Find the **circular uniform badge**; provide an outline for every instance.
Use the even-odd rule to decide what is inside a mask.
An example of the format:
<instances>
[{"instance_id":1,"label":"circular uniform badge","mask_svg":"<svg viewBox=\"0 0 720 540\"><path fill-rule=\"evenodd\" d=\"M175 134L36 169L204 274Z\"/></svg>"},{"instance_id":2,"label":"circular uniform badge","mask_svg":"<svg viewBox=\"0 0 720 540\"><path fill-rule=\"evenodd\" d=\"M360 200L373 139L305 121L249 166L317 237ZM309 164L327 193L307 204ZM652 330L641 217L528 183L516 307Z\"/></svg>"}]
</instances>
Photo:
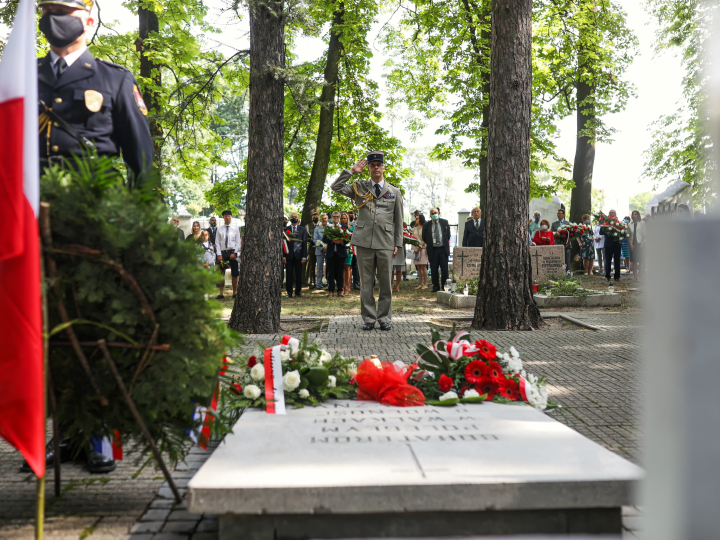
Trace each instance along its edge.
<instances>
[{"instance_id":1,"label":"circular uniform badge","mask_svg":"<svg viewBox=\"0 0 720 540\"><path fill-rule=\"evenodd\" d=\"M101 110L103 102L103 95L95 90L85 90L85 102L87 109L94 113L98 112Z\"/></svg>"}]
</instances>

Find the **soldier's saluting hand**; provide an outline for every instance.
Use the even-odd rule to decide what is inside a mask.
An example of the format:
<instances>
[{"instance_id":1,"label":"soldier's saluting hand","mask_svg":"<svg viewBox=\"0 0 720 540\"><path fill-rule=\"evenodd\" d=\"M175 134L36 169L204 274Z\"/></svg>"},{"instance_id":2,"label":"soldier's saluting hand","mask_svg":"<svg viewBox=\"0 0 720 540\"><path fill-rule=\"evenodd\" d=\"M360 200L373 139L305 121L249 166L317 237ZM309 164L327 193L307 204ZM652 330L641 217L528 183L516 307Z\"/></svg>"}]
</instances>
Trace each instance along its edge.
<instances>
[{"instance_id":1,"label":"soldier's saluting hand","mask_svg":"<svg viewBox=\"0 0 720 540\"><path fill-rule=\"evenodd\" d=\"M382 152L370 152L366 158L359 161L349 170L343 171L330 188L352 199L358 210L358 214L351 242L356 248L361 284L361 313L364 322L363 330L374 330L375 323L379 321L381 330L390 330L392 293L391 283L392 263L394 256L403 245L403 201L401 191L384 180L384 156ZM371 180L359 180L348 186L348 181L353 175L362 173L367 165L369 169ZM373 289L376 268L380 288L378 302L376 307Z\"/></svg>"}]
</instances>

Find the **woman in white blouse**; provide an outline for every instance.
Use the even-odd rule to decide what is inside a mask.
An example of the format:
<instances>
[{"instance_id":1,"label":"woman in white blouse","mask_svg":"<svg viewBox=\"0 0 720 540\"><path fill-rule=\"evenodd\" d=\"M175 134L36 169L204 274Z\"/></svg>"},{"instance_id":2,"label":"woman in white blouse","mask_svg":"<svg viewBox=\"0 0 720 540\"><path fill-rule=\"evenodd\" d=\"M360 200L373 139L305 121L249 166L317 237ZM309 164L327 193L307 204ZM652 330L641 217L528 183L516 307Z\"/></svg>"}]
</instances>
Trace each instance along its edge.
<instances>
[{"instance_id":1,"label":"woman in white blouse","mask_svg":"<svg viewBox=\"0 0 720 540\"><path fill-rule=\"evenodd\" d=\"M629 225L631 236L630 241L631 257L634 281L638 281L639 265L642 264L643 248L646 237L646 223L642 221L639 211L636 210L631 213L631 222Z\"/></svg>"}]
</instances>

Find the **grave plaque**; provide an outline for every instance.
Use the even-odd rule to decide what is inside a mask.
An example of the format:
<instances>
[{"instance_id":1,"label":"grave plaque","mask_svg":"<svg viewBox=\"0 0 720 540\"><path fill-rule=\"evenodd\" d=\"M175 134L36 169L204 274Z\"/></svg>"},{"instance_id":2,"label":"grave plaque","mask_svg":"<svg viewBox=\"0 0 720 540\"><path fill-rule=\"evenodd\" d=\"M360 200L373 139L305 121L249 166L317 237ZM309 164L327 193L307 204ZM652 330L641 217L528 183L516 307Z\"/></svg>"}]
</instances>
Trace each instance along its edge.
<instances>
[{"instance_id":1,"label":"grave plaque","mask_svg":"<svg viewBox=\"0 0 720 540\"><path fill-rule=\"evenodd\" d=\"M189 512L220 514L220 539L333 538L394 536L473 535L482 530L491 533L621 532L620 506L630 504L630 488L642 471L636 466L525 404L505 405L490 403L452 407L392 408L374 402L331 401L320 407L288 411L285 417L252 410L245 413L225 442L221 444L190 482Z\"/></svg>"},{"instance_id":2,"label":"grave plaque","mask_svg":"<svg viewBox=\"0 0 720 540\"><path fill-rule=\"evenodd\" d=\"M564 255L564 246L529 246L532 265L533 281L538 281L545 277L552 275L563 275ZM457 278L462 280L479 278L481 258L483 248L463 247L455 247L453 251L453 269Z\"/></svg>"}]
</instances>

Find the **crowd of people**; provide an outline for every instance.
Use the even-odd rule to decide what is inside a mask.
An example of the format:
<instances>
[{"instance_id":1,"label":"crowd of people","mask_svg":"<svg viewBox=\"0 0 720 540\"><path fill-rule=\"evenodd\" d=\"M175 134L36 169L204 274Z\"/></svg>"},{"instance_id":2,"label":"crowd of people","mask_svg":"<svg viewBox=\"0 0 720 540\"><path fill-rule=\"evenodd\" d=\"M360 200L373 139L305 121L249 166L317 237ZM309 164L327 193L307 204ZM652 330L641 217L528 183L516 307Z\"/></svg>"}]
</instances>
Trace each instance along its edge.
<instances>
[{"instance_id":1,"label":"crowd of people","mask_svg":"<svg viewBox=\"0 0 720 540\"><path fill-rule=\"evenodd\" d=\"M609 282L612 276L616 282L620 280L622 259L627 272L632 272L634 281L639 280L643 261L643 246L646 239L646 221L650 216L642 217L639 211L635 210L623 219L630 234L629 238L619 240L603 231L601 226L597 221L593 227L591 216L587 214L582 216L581 223L587 226L586 232L574 240L578 243L584 275L593 275L595 261L597 258L600 274L604 273L605 279ZM565 219L565 210L562 208L557 211L557 220L551 224L547 219L541 219L541 212L535 212L529 223L530 245L564 245L565 263L568 272L571 267L572 238L563 239L556 237L555 233L562 227L571 223ZM613 209L608 212L608 217L617 219L617 212Z\"/></svg>"}]
</instances>

